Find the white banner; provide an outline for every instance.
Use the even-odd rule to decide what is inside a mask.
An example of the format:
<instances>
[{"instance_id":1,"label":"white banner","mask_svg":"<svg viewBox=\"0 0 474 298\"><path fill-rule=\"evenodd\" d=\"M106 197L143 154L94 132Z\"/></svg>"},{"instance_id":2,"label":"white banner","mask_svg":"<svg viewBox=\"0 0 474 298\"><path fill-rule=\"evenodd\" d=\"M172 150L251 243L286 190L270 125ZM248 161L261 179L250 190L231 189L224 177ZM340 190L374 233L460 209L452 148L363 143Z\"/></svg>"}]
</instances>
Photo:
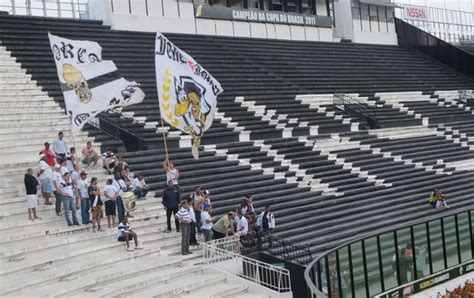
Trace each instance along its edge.
<instances>
[{"instance_id":1,"label":"white banner","mask_svg":"<svg viewBox=\"0 0 474 298\"><path fill-rule=\"evenodd\" d=\"M192 150L194 158L198 159L198 147L204 132L211 126L214 116L216 104L216 98L223 90L219 82L189 55L177 47L158 31L156 38L155 55L157 86L161 117L172 126L192 136Z\"/></svg>"},{"instance_id":2,"label":"white banner","mask_svg":"<svg viewBox=\"0 0 474 298\"><path fill-rule=\"evenodd\" d=\"M64 97L68 117L69 117L72 132L75 134L90 120L94 118L100 113L104 111L141 102L145 95L136 82L131 82L124 79L118 71L113 61L102 60L102 49L98 43L90 41L71 40L49 34L50 44L56 65L57 71Z\"/></svg>"}]
</instances>

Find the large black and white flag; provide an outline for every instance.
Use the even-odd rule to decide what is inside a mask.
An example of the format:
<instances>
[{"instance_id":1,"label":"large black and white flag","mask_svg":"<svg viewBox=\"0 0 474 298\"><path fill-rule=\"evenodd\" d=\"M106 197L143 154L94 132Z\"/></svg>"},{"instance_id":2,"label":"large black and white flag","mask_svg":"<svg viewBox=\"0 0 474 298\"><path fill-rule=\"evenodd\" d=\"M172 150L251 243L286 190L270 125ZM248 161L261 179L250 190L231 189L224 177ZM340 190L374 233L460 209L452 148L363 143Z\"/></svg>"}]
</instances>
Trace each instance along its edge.
<instances>
[{"instance_id":1,"label":"large black and white flag","mask_svg":"<svg viewBox=\"0 0 474 298\"><path fill-rule=\"evenodd\" d=\"M209 129L213 121L217 102L217 96L224 91L219 82L202 66L198 63L188 54L177 47L162 34L158 32L156 37L155 50L156 77L161 117L172 126L190 135L192 139L192 153L195 159L199 158L198 149L204 132Z\"/></svg>"},{"instance_id":2,"label":"large black and white flag","mask_svg":"<svg viewBox=\"0 0 474 298\"><path fill-rule=\"evenodd\" d=\"M72 40L49 34L50 44L56 65L58 77L60 82L64 97L67 112L71 125L71 129L73 133L77 133L86 123L100 113L104 111L141 102L145 95L136 82L131 82L124 79L118 71L113 61L106 60L102 60L102 48L98 43L90 41Z\"/></svg>"}]
</instances>

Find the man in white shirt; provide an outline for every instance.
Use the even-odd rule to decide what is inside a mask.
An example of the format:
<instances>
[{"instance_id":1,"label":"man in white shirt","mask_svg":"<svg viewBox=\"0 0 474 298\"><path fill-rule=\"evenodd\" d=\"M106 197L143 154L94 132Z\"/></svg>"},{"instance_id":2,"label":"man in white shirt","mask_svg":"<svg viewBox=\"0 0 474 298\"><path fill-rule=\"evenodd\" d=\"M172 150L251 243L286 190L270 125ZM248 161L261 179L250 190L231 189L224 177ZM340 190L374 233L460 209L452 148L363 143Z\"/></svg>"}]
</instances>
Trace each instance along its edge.
<instances>
[{"instance_id":1,"label":"man in white shirt","mask_svg":"<svg viewBox=\"0 0 474 298\"><path fill-rule=\"evenodd\" d=\"M240 211L238 211L237 231L236 234L240 236L241 239L246 237L248 232L248 222L245 216L244 217Z\"/></svg>"},{"instance_id":2,"label":"man in white shirt","mask_svg":"<svg viewBox=\"0 0 474 298\"><path fill-rule=\"evenodd\" d=\"M63 159L65 159L67 154L69 151L69 147L65 139L63 139L64 134L63 133L62 131L58 133L58 138L53 141L53 150L58 160Z\"/></svg>"},{"instance_id":3,"label":"man in white shirt","mask_svg":"<svg viewBox=\"0 0 474 298\"><path fill-rule=\"evenodd\" d=\"M111 148L108 148L107 151L102 154L103 168L107 170L108 174L112 174L112 169L118 164L118 160L116 156L114 154Z\"/></svg>"},{"instance_id":4,"label":"man in white shirt","mask_svg":"<svg viewBox=\"0 0 474 298\"><path fill-rule=\"evenodd\" d=\"M70 176L71 176L69 172L65 172L59 182L60 185L59 192L62 196L64 209L65 218L68 225L69 226L75 225L79 225L76 215L76 210L75 205L73 199L74 194L73 193L72 185ZM72 213L72 224L69 216L69 211L73 212Z\"/></svg>"},{"instance_id":5,"label":"man in white shirt","mask_svg":"<svg viewBox=\"0 0 474 298\"><path fill-rule=\"evenodd\" d=\"M128 189L125 183L121 177L121 173L119 171L115 171L112 186L114 187L115 191L117 194L116 201L118 221L122 223L125 216L125 211L121 195L122 196L123 192L127 191Z\"/></svg>"},{"instance_id":6,"label":"man in white shirt","mask_svg":"<svg viewBox=\"0 0 474 298\"><path fill-rule=\"evenodd\" d=\"M210 206L205 206L201 212L201 223L202 221L201 231L204 236L204 241L207 242L212 240L212 227L213 225L211 216L209 212L210 208Z\"/></svg>"},{"instance_id":7,"label":"man in white shirt","mask_svg":"<svg viewBox=\"0 0 474 298\"><path fill-rule=\"evenodd\" d=\"M146 196L149 190L149 186L146 183L144 179L144 175L143 174L139 174L133 181L131 185L131 187L135 195L137 196L138 200L142 200L146 199Z\"/></svg>"},{"instance_id":8,"label":"man in white shirt","mask_svg":"<svg viewBox=\"0 0 474 298\"><path fill-rule=\"evenodd\" d=\"M118 227L117 232L118 241L122 241L126 242L127 250L128 251L132 251L135 249L143 249L143 247L139 246L138 243L138 239L137 234L133 231L128 223L128 221L127 217L124 217L124 221L119 223ZM133 239L135 244L135 248L131 248L129 245L129 240L130 240Z\"/></svg>"},{"instance_id":9,"label":"man in white shirt","mask_svg":"<svg viewBox=\"0 0 474 298\"><path fill-rule=\"evenodd\" d=\"M40 160L38 165L39 175L39 179L41 186L42 190L42 194L45 200L45 205L53 205L50 201L51 194L53 193L53 173L50 167L46 162L44 159L44 155L41 155Z\"/></svg>"},{"instance_id":10,"label":"man in white shirt","mask_svg":"<svg viewBox=\"0 0 474 298\"><path fill-rule=\"evenodd\" d=\"M105 187L104 185L103 194L104 192L103 202L105 206L105 211L108 223L108 228L111 228L115 223L116 209L116 205L115 203L117 195L115 188L112 184L113 184L113 180L111 179L107 179Z\"/></svg>"},{"instance_id":11,"label":"man in white shirt","mask_svg":"<svg viewBox=\"0 0 474 298\"><path fill-rule=\"evenodd\" d=\"M86 180L87 178L87 173L83 172L80 174L80 178L77 183L77 187L79 196L81 200L81 212L82 224L89 224L90 220L90 216L89 212L90 206L90 202L88 190L89 185Z\"/></svg>"},{"instance_id":12,"label":"man in white shirt","mask_svg":"<svg viewBox=\"0 0 474 298\"><path fill-rule=\"evenodd\" d=\"M59 182L61 179L61 166L58 164L55 165L55 170L53 174L53 182L54 190L53 194L54 194L56 200L55 205L56 216L61 216L61 208L62 198L58 190L61 186L60 186Z\"/></svg>"},{"instance_id":13,"label":"man in white shirt","mask_svg":"<svg viewBox=\"0 0 474 298\"><path fill-rule=\"evenodd\" d=\"M190 225L191 219L189 213L189 207L187 201L183 201L185 202L182 202L179 210L177 214L176 212L175 218L179 220L181 229L181 241L181 251L182 255L185 255L193 253L189 251L190 229Z\"/></svg>"},{"instance_id":14,"label":"man in white shirt","mask_svg":"<svg viewBox=\"0 0 474 298\"><path fill-rule=\"evenodd\" d=\"M74 170L75 171L71 172L71 182L72 180L74 194L76 209L80 209L80 205L81 199L79 195L78 184L80 177L81 169L79 164L77 164L74 166Z\"/></svg>"}]
</instances>

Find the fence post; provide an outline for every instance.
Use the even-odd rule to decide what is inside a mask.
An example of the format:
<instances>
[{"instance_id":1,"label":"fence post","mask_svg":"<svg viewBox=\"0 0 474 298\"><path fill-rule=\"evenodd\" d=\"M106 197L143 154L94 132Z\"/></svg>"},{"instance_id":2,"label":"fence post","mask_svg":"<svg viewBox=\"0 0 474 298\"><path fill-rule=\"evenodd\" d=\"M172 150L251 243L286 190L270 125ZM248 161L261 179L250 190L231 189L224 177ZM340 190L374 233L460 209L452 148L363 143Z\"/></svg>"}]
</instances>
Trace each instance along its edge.
<instances>
[{"instance_id":1,"label":"fence post","mask_svg":"<svg viewBox=\"0 0 474 298\"><path fill-rule=\"evenodd\" d=\"M75 18L76 18L76 12L74 0L71 0L71 5L72 17Z\"/></svg>"},{"instance_id":2,"label":"fence post","mask_svg":"<svg viewBox=\"0 0 474 298\"><path fill-rule=\"evenodd\" d=\"M27 0L26 5L27 15L31 16L32 15L31 8L31 0Z\"/></svg>"},{"instance_id":3,"label":"fence post","mask_svg":"<svg viewBox=\"0 0 474 298\"><path fill-rule=\"evenodd\" d=\"M10 0L10 2L12 7L12 11L13 15L16 15L16 5L15 0Z\"/></svg>"},{"instance_id":4,"label":"fence post","mask_svg":"<svg viewBox=\"0 0 474 298\"><path fill-rule=\"evenodd\" d=\"M42 4L43 16L46 17L47 15L47 7L46 0L42 0Z\"/></svg>"},{"instance_id":5,"label":"fence post","mask_svg":"<svg viewBox=\"0 0 474 298\"><path fill-rule=\"evenodd\" d=\"M57 5L58 17L61 17L62 14L61 3L60 1L62 0L57 0L56 3L57 1Z\"/></svg>"}]
</instances>

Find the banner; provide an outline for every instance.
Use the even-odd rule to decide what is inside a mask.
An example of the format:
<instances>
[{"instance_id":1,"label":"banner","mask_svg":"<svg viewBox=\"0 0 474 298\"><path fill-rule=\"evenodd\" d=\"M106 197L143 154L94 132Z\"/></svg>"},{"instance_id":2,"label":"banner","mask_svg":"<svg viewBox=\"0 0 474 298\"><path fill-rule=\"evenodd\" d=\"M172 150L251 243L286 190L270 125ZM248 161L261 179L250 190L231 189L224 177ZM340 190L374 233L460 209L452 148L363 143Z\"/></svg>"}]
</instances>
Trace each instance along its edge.
<instances>
[{"instance_id":1,"label":"banner","mask_svg":"<svg viewBox=\"0 0 474 298\"><path fill-rule=\"evenodd\" d=\"M331 28L331 18L327 16L308 15L274 11L262 11L254 9L244 9L230 8L223 6L215 6L199 4L194 4L195 16L197 18L216 19L225 20L266 23L271 24L279 24L294 25L314 27L322 27Z\"/></svg>"},{"instance_id":2,"label":"banner","mask_svg":"<svg viewBox=\"0 0 474 298\"><path fill-rule=\"evenodd\" d=\"M101 112L141 102L144 99L145 95L136 82L131 82L124 79L118 71L113 61L102 60L102 49L98 43L90 41L70 40L53 35L49 33L50 44L56 65L58 77L60 82L64 97L67 113L73 134L77 134L89 120L93 119Z\"/></svg>"},{"instance_id":3,"label":"banner","mask_svg":"<svg viewBox=\"0 0 474 298\"><path fill-rule=\"evenodd\" d=\"M160 106L160 111L162 119L172 126L188 134L192 137L192 152L195 159L199 157L198 150L203 134L212 124L214 116L216 104L216 98L223 90L219 82L189 55L177 47L164 36L158 32L156 36L155 53L157 88Z\"/></svg>"}]
</instances>

